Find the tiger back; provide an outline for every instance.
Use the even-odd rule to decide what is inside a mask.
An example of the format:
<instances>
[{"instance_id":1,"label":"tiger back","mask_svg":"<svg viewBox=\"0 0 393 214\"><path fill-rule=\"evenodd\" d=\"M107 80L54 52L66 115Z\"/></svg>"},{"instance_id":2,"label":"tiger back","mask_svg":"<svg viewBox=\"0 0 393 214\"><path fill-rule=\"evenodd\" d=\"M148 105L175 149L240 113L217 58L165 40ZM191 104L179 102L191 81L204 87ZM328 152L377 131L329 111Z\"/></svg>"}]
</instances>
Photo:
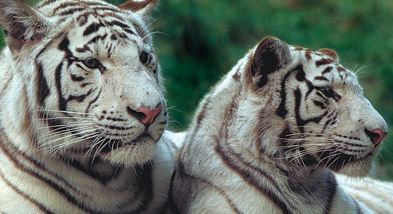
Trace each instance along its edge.
<instances>
[{"instance_id":1,"label":"tiger back","mask_svg":"<svg viewBox=\"0 0 393 214\"><path fill-rule=\"evenodd\" d=\"M167 122L166 102L163 96L160 69L152 44L151 34L146 27L152 10L158 1L129 1L118 7L100 0L43 0L34 9L20 0L0 0L0 24L5 30L7 46L1 53L0 64L0 213L158 213L166 201L174 162L172 156L176 148L164 132Z\"/></svg>"},{"instance_id":2,"label":"tiger back","mask_svg":"<svg viewBox=\"0 0 393 214\"><path fill-rule=\"evenodd\" d=\"M276 38L267 37L241 59L227 75L202 100L180 150L173 180L172 195L173 208L180 213L299 213L371 213L380 211L344 191L350 186L343 187L333 172L358 177L366 176L372 164L372 159L379 150L381 143L388 131L386 122L365 97L354 73L341 65L335 52L329 49L315 51L305 48L288 45ZM393 208L391 204L385 203L383 206Z\"/></svg>"}]
</instances>

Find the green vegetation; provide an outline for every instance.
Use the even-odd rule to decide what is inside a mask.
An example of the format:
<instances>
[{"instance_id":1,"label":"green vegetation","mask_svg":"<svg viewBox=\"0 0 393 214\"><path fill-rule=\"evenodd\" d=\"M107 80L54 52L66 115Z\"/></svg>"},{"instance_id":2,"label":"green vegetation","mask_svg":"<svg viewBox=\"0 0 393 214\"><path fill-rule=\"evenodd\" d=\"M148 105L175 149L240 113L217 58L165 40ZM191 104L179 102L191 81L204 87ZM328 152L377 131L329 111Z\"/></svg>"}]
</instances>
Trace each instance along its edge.
<instances>
[{"instance_id":1,"label":"green vegetation","mask_svg":"<svg viewBox=\"0 0 393 214\"><path fill-rule=\"evenodd\" d=\"M154 32L155 44L166 81L168 104L170 108L171 123L170 128L174 130L184 130L187 126L200 99L219 78L225 73L252 47L263 37L267 35L274 35L289 43L317 49L324 47L335 49L339 54L342 63L356 71L365 90L366 95L385 118L389 124L393 124L393 75L391 62L393 58L393 29L391 25L393 18L393 2L389 0L380 0L376 1L366 0L321 0L317 1L309 0L239 0L223 1L201 0L161 0L161 4L155 15L157 19L150 24L150 29ZM393 179L393 135L390 134L378 159L379 165L377 173L380 177ZM119 0L111 2L122 2Z\"/></svg>"}]
</instances>

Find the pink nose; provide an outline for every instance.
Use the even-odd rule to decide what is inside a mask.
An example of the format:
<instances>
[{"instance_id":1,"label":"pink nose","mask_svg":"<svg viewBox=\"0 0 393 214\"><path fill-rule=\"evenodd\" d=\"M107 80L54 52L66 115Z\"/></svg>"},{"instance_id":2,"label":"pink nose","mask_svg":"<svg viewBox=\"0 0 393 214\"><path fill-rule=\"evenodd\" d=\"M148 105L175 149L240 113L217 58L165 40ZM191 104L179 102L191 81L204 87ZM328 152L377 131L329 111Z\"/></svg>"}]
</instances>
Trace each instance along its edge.
<instances>
[{"instance_id":1,"label":"pink nose","mask_svg":"<svg viewBox=\"0 0 393 214\"><path fill-rule=\"evenodd\" d=\"M136 110L138 112L144 115L140 118L140 122L145 125L148 126L152 124L157 116L161 111L162 109L162 105L160 105L160 106L154 109L150 109L145 107L141 107Z\"/></svg>"},{"instance_id":2,"label":"pink nose","mask_svg":"<svg viewBox=\"0 0 393 214\"><path fill-rule=\"evenodd\" d=\"M381 143L385 137L386 137L387 133L380 129L375 129L371 131L370 131L366 129L365 131L366 133L374 144L377 145Z\"/></svg>"}]
</instances>

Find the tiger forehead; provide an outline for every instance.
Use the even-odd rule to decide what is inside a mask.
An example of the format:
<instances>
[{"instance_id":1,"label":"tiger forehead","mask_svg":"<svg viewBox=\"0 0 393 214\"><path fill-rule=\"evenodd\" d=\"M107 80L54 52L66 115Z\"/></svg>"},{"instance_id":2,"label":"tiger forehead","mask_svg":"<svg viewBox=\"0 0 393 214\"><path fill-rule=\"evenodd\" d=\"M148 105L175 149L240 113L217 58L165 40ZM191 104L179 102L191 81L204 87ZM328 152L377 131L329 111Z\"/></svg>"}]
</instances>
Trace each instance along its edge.
<instances>
[{"instance_id":1,"label":"tiger forehead","mask_svg":"<svg viewBox=\"0 0 393 214\"><path fill-rule=\"evenodd\" d=\"M60 24L70 19L75 20L82 26L86 25L93 18L93 25L87 26L91 32L93 32L101 27L120 27L124 32L142 37L147 39L148 32L143 23L134 15L130 12L122 10L104 1L75 0L64 0L62 1L42 1L37 7L38 10L48 17L56 17L57 22ZM122 33L116 33L121 37L126 38L126 35Z\"/></svg>"},{"instance_id":2,"label":"tiger forehead","mask_svg":"<svg viewBox=\"0 0 393 214\"><path fill-rule=\"evenodd\" d=\"M333 64L334 64L337 66L341 66L343 70L344 69L337 61L330 56L319 51L317 51L307 48L305 48L297 46L292 46L291 48L292 52L293 52L310 62L315 62L315 65L318 67L322 65Z\"/></svg>"},{"instance_id":3,"label":"tiger forehead","mask_svg":"<svg viewBox=\"0 0 393 214\"><path fill-rule=\"evenodd\" d=\"M329 56L318 51L312 50L312 49L295 46L290 46L291 50L295 57L299 57L301 62L302 62L303 66L310 67L313 72L310 74L313 76L313 80L318 81L322 83L325 82L329 84L340 84L357 88L358 82L355 74L351 71L347 69L343 66L336 60Z\"/></svg>"},{"instance_id":4,"label":"tiger forehead","mask_svg":"<svg viewBox=\"0 0 393 214\"><path fill-rule=\"evenodd\" d=\"M291 49L295 56L297 56L303 59L308 63L314 63L314 64L317 68L325 66L330 66L334 67L340 72L345 72L348 70L340 64L339 64L337 60L332 58L332 57L321 52L310 49L297 46L292 46Z\"/></svg>"},{"instance_id":5,"label":"tiger forehead","mask_svg":"<svg viewBox=\"0 0 393 214\"><path fill-rule=\"evenodd\" d=\"M61 1L44 1L37 5L37 9L42 13L49 17L57 16L58 17L62 17L73 16L76 14L84 13L87 12L100 14L99 13L107 12L122 13L122 11L116 7L104 1L99 1L77 0L63 0Z\"/></svg>"}]
</instances>

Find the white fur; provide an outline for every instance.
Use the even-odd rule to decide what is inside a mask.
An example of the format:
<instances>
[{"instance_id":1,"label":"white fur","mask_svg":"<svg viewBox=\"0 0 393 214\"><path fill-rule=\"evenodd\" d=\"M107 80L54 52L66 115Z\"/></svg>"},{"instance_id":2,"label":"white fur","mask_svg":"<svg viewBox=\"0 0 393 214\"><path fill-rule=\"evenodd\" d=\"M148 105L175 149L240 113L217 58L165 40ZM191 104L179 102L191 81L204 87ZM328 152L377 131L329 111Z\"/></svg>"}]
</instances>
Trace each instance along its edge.
<instances>
[{"instance_id":1,"label":"white fur","mask_svg":"<svg viewBox=\"0 0 393 214\"><path fill-rule=\"evenodd\" d=\"M286 57L280 70L270 73L266 84L261 88L255 87L254 82L263 75L250 77L252 65L257 48L253 49L242 59L236 65L201 102L191 126L186 135L183 146L180 150L173 185L172 197L174 202L174 209L182 213L324 213L326 208L331 213L355 213L360 210L364 213L379 212L373 207L368 207L364 200L355 201L356 195L352 196L346 192L347 186L342 187L340 182L335 186L335 177L329 168L332 164L319 159L319 151L325 151L341 136L357 136L359 140L348 140L347 150L342 149L343 154L351 154L349 148L361 145L365 149L358 153L359 160L334 170L353 176L364 176L370 168L371 158L361 158L368 153L375 154L378 150L364 132L364 127L386 129L386 123L364 96L354 74L345 69L342 74L337 69L341 70L341 66L328 56L316 51L289 46L278 40L269 38L260 43L270 40L275 42L264 47L277 47L278 55ZM304 78L316 86L329 85L342 96L340 101L329 100L328 111L339 115L335 124L328 124L326 131L323 127L329 116L324 117L318 122L310 123L303 127L298 126L297 115L303 119L316 117L322 114L318 106L306 103L318 98L314 89L307 99L303 100L308 89L298 67L300 64L305 72ZM281 88L286 75L288 79L284 86L286 97L285 108L287 112L284 119L276 113L282 101ZM329 83L313 80L328 66L332 66L331 74L326 75ZM297 89L302 93L302 101L298 112L294 112L298 105L294 94ZM303 152L307 152L312 157L316 158L317 162L306 165ZM316 66L316 62L322 59L330 60L327 65ZM308 138L299 134L301 127L305 133L310 133ZM295 147L300 139L305 150ZM290 135L282 134L286 127L290 127ZM281 140L288 140L286 144L280 145ZM262 63L273 63L262 58ZM311 55L311 59L306 58L307 52ZM290 153L283 149L289 147ZM346 75L346 79L339 76ZM320 136L314 134L325 134Z\"/></svg>"},{"instance_id":2,"label":"white fur","mask_svg":"<svg viewBox=\"0 0 393 214\"><path fill-rule=\"evenodd\" d=\"M38 213L42 212L65 213L117 213L132 212L155 213L164 207L169 189L170 180L174 166L174 155L176 148L164 132L167 120L166 106L161 87L159 66L154 55L150 34L140 15L131 11L120 10L116 7L103 1L92 0L80 1L73 0L49 2L44 1L34 10L20 1L0 0L0 23L10 33L7 38L8 46L2 52L0 62L0 141L0 213ZM152 109L157 108L160 103L162 109L153 122L146 127L142 122L142 116L136 113L140 107ZM14 38L12 32L19 26L24 26L26 31L23 38ZM87 67L85 60L89 58L96 58L102 66L95 68ZM143 63L139 55L144 51L150 53L150 62ZM90 28L91 34L87 29L92 23L104 23L101 27ZM128 28L129 33L123 35L126 39L119 39ZM106 145L109 145L109 151L104 151ZM60 85L61 90L56 89Z\"/></svg>"}]
</instances>

